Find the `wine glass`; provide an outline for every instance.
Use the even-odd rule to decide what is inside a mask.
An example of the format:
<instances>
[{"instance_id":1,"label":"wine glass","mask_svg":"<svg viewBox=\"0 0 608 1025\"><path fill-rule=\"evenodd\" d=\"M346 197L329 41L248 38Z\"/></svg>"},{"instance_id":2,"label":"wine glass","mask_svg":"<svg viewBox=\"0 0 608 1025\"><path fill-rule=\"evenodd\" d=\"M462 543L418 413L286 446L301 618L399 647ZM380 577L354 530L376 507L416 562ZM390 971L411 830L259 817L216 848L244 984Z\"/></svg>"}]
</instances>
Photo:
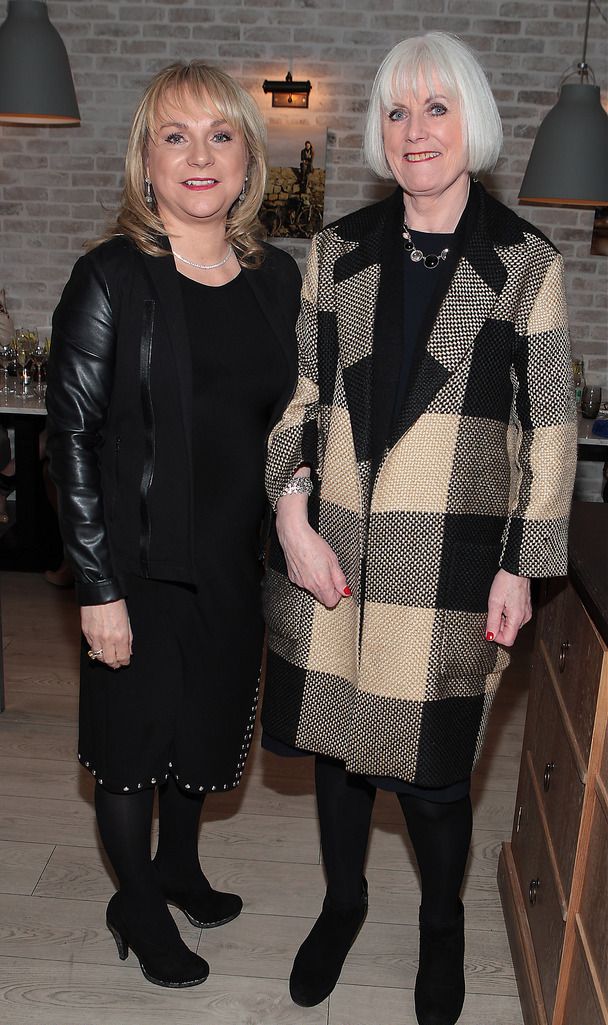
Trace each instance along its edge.
<instances>
[{"instance_id":1,"label":"wine glass","mask_svg":"<svg viewBox=\"0 0 608 1025\"><path fill-rule=\"evenodd\" d=\"M23 329L17 329L15 336L15 344L18 374L18 379L21 380L22 389L25 393L25 388L28 383L28 364L34 344L38 341L38 332L35 330L30 331Z\"/></svg>"},{"instance_id":2,"label":"wine glass","mask_svg":"<svg viewBox=\"0 0 608 1025\"><path fill-rule=\"evenodd\" d=\"M37 332L31 348L30 354L30 358L32 366L32 375L36 388L36 392L40 397L44 391L44 377L43 368L47 364L49 343L48 339L43 340L39 339Z\"/></svg>"},{"instance_id":3,"label":"wine glass","mask_svg":"<svg viewBox=\"0 0 608 1025\"><path fill-rule=\"evenodd\" d=\"M9 394L9 381L8 368L15 359L15 348L12 342L2 342L0 345L0 366L3 371L3 379L2 392L5 397Z\"/></svg>"}]
</instances>

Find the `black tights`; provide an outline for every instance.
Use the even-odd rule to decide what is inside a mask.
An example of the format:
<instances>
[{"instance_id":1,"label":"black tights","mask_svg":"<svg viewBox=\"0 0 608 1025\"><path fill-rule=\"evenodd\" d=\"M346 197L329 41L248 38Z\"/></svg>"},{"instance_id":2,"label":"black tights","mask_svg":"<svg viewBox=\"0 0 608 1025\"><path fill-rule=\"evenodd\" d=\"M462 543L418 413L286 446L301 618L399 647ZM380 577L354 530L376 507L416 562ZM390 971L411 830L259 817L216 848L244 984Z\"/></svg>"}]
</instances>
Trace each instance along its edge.
<instances>
[{"instance_id":1,"label":"black tights","mask_svg":"<svg viewBox=\"0 0 608 1025\"><path fill-rule=\"evenodd\" d=\"M328 894L333 905L343 909L352 909L361 900L361 885L376 789L363 777L347 773L341 763L319 756L316 760L315 774L323 856L328 880ZM470 843L472 827L472 810L469 796L450 803L436 803L406 794L398 795L420 871L422 892L421 909L428 924L441 924L452 920L456 914Z\"/></svg>"},{"instance_id":2,"label":"black tights","mask_svg":"<svg viewBox=\"0 0 608 1025\"><path fill-rule=\"evenodd\" d=\"M154 792L150 789L130 794L113 794L96 785L95 804L99 830L103 844L118 879L123 900L139 911L145 906L150 908L150 914L158 915L165 906L160 883L170 887L210 888L202 872L198 858L198 829L204 795L191 796L180 791L171 776L167 783L159 788L159 842L154 867L151 860L151 832Z\"/></svg>"}]
</instances>

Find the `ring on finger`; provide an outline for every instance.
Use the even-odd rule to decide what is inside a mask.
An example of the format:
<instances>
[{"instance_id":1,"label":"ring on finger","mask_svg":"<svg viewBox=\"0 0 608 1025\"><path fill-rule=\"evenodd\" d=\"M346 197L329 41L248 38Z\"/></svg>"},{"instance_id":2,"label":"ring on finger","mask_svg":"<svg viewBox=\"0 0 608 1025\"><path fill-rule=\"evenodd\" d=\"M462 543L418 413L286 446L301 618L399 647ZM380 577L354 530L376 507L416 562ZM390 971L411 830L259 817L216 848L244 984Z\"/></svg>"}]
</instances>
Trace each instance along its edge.
<instances>
[{"instance_id":1,"label":"ring on finger","mask_svg":"<svg viewBox=\"0 0 608 1025\"><path fill-rule=\"evenodd\" d=\"M95 660L103 656L103 647L97 650L93 650L89 649L87 652L88 657L92 660Z\"/></svg>"}]
</instances>

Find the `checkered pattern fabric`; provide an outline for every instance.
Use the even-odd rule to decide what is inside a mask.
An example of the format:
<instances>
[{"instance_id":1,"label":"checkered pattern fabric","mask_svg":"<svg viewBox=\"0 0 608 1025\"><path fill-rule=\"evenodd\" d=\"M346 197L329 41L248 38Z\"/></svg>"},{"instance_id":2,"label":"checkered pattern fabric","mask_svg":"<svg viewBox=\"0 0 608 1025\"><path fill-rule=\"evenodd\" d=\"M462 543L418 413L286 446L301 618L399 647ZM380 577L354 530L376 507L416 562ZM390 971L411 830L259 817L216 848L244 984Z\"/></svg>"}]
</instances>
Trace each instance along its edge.
<instances>
[{"instance_id":1,"label":"checkered pattern fabric","mask_svg":"<svg viewBox=\"0 0 608 1025\"><path fill-rule=\"evenodd\" d=\"M384 226L394 207L393 198L349 216L321 232L314 241L304 282L299 323L300 377L293 399L270 437L266 487L274 505L298 465L310 463L316 490L308 503L311 522L335 551L354 595L330 611L288 580L284 558L274 536L263 596L270 637L263 720L266 731L287 743L342 759L350 771L395 777L427 786L444 786L468 775L478 758L491 705L509 655L484 637L488 592L499 566L515 574L542 577L567 573L567 525L576 460L576 425L561 257L546 238L479 187L477 221L467 241L372 483L371 478L371 385Z\"/></svg>"}]
</instances>

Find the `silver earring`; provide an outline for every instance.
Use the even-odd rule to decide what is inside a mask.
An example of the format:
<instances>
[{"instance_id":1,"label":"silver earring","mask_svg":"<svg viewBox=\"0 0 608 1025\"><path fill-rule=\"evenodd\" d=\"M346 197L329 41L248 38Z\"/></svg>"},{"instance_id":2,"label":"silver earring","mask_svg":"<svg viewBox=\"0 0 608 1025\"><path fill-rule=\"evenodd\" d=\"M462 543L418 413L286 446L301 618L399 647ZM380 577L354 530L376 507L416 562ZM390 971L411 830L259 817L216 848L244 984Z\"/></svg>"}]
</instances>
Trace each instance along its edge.
<instances>
[{"instance_id":1,"label":"silver earring","mask_svg":"<svg viewBox=\"0 0 608 1025\"><path fill-rule=\"evenodd\" d=\"M152 184L150 179L146 177L145 180L145 201L148 206L153 206L155 201L153 192L152 188Z\"/></svg>"},{"instance_id":2,"label":"silver earring","mask_svg":"<svg viewBox=\"0 0 608 1025\"><path fill-rule=\"evenodd\" d=\"M241 191L237 200L241 203L243 203L246 197L247 193L246 186L248 181L248 177L246 174Z\"/></svg>"}]
</instances>

